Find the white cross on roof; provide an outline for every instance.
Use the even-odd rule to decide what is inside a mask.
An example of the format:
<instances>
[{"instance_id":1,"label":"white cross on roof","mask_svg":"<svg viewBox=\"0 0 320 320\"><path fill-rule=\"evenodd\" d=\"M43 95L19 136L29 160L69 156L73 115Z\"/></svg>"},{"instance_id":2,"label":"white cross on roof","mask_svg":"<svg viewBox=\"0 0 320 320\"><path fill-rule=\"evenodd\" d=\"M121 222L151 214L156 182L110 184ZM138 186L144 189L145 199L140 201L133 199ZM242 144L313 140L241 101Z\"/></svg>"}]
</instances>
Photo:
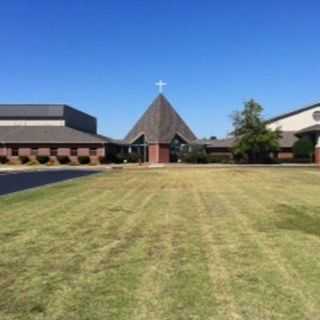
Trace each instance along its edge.
<instances>
[{"instance_id":1,"label":"white cross on roof","mask_svg":"<svg viewBox=\"0 0 320 320\"><path fill-rule=\"evenodd\" d=\"M159 93L162 93L163 91L163 87L167 85L167 83L166 83L161 80L160 80L154 84L159 87Z\"/></svg>"}]
</instances>

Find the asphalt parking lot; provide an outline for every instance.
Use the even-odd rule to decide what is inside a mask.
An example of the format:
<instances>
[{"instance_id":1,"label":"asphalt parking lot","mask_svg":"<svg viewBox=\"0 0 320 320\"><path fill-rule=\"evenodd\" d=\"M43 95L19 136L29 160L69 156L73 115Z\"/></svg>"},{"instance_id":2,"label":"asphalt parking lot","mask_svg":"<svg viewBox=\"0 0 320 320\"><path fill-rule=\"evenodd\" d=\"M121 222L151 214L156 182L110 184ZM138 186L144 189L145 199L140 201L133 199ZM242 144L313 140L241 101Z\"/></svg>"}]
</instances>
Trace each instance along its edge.
<instances>
[{"instance_id":1,"label":"asphalt parking lot","mask_svg":"<svg viewBox=\"0 0 320 320\"><path fill-rule=\"evenodd\" d=\"M97 171L91 170L49 170L45 171L11 172L0 172L0 195L10 194L11 193L46 185L49 184L76 178L86 176L97 173Z\"/></svg>"}]
</instances>

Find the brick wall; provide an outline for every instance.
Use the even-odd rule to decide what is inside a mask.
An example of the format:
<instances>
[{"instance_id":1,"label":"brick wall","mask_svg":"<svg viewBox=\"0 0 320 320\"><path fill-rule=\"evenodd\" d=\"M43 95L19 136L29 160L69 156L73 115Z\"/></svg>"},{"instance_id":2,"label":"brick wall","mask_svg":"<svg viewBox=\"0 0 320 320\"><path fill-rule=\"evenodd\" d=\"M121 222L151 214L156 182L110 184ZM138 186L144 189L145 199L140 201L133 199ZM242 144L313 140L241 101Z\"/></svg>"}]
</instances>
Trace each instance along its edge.
<instances>
[{"instance_id":1,"label":"brick wall","mask_svg":"<svg viewBox=\"0 0 320 320\"><path fill-rule=\"evenodd\" d=\"M169 163L170 161L170 146L167 144L160 144L159 147L159 162L162 163Z\"/></svg>"},{"instance_id":2,"label":"brick wall","mask_svg":"<svg viewBox=\"0 0 320 320\"><path fill-rule=\"evenodd\" d=\"M70 156L71 152L71 149L69 148L63 147L65 148L58 148L58 156Z\"/></svg>"},{"instance_id":3,"label":"brick wall","mask_svg":"<svg viewBox=\"0 0 320 320\"><path fill-rule=\"evenodd\" d=\"M281 152L281 150L278 154L278 159L283 160L290 160L294 158L294 156L292 152Z\"/></svg>"},{"instance_id":4,"label":"brick wall","mask_svg":"<svg viewBox=\"0 0 320 320\"><path fill-rule=\"evenodd\" d=\"M6 156L7 154L7 148L2 147L2 149L0 146L0 156Z\"/></svg>"},{"instance_id":5,"label":"brick wall","mask_svg":"<svg viewBox=\"0 0 320 320\"><path fill-rule=\"evenodd\" d=\"M31 154L31 148L19 148L19 156L30 156Z\"/></svg>"},{"instance_id":6,"label":"brick wall","mask_svg":"<svg viewBox=\"0 0 320 320\"><path fill-rule=\"evenodd\" d=\"M170 148L168 144L150 144L149 147L149 162L154 163L166 163L170 162Z\"/></svg>"},{"instance_id":7,"label":"brick wall","mask_svg":"<svg viewBox=\"0 0 320 320\"><path fill-rule=\"evenodd\" d=\"M319 165L320 165L320 148L318 147L316 147L315 150L315 163Z\"/></svg>"},{"instance_id":8,"label":"brick wall","mask_svg":"<svg viewBox=\"0 0 320 320\"><path fill-rule=\"evenodd\" d=\"M38 155L43 156L50 156L50 148L38 148Z\"/></svg>"},{"instance_id":9,"label":"brick wall","mask_svg":"<svg viewBox=\"0 0 320 320\"><path fill-rule=\"evenodd\" d=\"M58 156L68 156L72 161L77 162L78 160L78 156L89 156L91 160L97 162L99 159L99 157L105 157L105 148L101 146L92 146L91 148L96 150L96 155L90 155L90 147L78 146L74 146L70 147L66 145L67 146L58 146L54 145L50 146L28 145L29 146L23 145L12 145L4 147L0 147L0 156L6 156L10 159L17 160L19 156L26 156L31 159L35 160L37 156L49 156L53 160L57 159L55 156L51 156L50 152L51 148L56 148ZM77 156L71 156L71 149L77 149ZM18 150L18 156L12 156L12 150L14 149ZM33 148L36 149L33 153Z\"/></svg>"}]
</instances>

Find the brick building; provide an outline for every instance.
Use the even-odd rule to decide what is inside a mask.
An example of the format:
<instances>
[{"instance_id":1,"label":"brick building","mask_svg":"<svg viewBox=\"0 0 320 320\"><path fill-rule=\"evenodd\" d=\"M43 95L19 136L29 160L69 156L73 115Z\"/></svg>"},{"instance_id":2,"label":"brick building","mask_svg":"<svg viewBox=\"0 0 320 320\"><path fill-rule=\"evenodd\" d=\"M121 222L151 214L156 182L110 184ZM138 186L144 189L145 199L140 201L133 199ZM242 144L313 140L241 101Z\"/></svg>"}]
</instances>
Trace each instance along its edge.
<instances>
[{"instance_id":1,"label":"brick building","mask_svg":"<svg viewBox=\"0 0 320 320\"><path fill-rule=\"evenodd\" d=\"M171 152L173 145L182 144L192 144L197 138L181 117L179 115L164 96L161 93L153 102L139 120L129 132L125 138L125 142L132 147L136 147L143 156L145 160L151 163L166 163L172 161L171 157Z\"/></svg>"},{"instance_id":2,"label":"brick building","mask_svg":"<svg viewBox=\"0 0 320 320\"><path fill-rule=\"evenodd\" d=\"M161 93L154 101L141 118L130 131L126 137L125 142L130 145L140 147L144 156L145 160L152 163L171 162L176 160L172 155L173 146L182 145L203 145L207 153L232 159L233 155L232 151L235 143L235 137L230 136L222 139L206 140L199 140L184 121L174 109L164 96ZM280 149L277 156L279 160L293 160L293 146L298 139L304 136L309 138L314 143L315 149L315 162L320 163L320 103L316 103L295 110L291 112L280 115L267 121L267 126L271 129L279 128L282 132L282 136L280 140Z\"/></svg>"},{"instance_id":3,"label":"brick building","mask_svg":"<svg viewBox=\"0 0 320 320\"><path fill-rule=\"evenodd\" d=\"M281 130L280 147L279 153L277 155L278 159L286 161L289 160L294 160L293 146L298 139L302 137L308 137L313 143L315 148L314 155L314 161L320 165L320 103L316 103L314 104L308 105L288 113L283 114L268 120L267 123L267 127L274 130L278 128ZM224 155L232 158L232 148L235 142L235 137L226 137L228 138L201 142L206 146L207 152L219 155Z\"/></svg>"},{"instance_id":4,"label":"brick building","mask_svg":"<svg viewBox=\"0 0 320 320\"><path fill-rule=\"evenodd\" d=\"M235 141L235 137L227 137L223 139L207 140L199 140L186 123L175 110L163 94L159 94L123 140L116 140L97 134L97 119L67 105L0 105L0 159L16 160L22 157L27 157L31 160L43 155L57 161L60 157L67 157L73 162L78 162L80 157L89 157L90 161L95 162L107 161L112 162L119 153L127 156L131 153L136 153L142 161L153 163L164 163L177 161L175 151L184 146L191 147L195 145L202 145L210 154L232 158L232 151ZM271 129L279 128L283 134L280 140L280 151L277 155L279 159L288 160L293 158L292 148L295 142L301 137L307 136L313 141L315 148L315 161L320 164L320 102L300 108L292 112L278 116L267 121L267 125Z\"/></svg>"},{"instance_id":5,"label":"brick building","mask_svg":"<svg viewBox=\"0 0 320 320\"><path fill-rule=\"evenodd\" d=\"M0 105L0 156L12 161L21 159L21 157L28 157L31 161L41 156L49 157L52 161L63 157L67 157L73 162L77 162L80 157L89 157L91 161L101 161L106 155L107 145L113 145L114 141L106 137L97 134L97 122L95 118L87 114L66 105Z\"/></svg>"}]
</instances>

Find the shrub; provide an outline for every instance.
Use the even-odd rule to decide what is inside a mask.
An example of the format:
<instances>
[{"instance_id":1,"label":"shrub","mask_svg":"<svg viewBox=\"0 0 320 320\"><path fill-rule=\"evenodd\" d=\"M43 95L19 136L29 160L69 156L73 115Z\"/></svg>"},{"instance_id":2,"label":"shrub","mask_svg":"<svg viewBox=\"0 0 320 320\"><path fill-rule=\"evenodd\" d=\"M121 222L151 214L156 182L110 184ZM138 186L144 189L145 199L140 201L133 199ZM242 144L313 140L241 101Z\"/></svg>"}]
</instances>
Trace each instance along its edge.
<instances>
[{"instance_id":1,"label":"shrub","mask_svg":"<svg viewBox=\"0 0 320 320\"><path fill-rule=\"evenodd\" d=\"M178 158L181 159L182 162L191 163L196 163L201 164L208 163L208 157L205 149L203 146L193 145L191 148L191 150L185 150L179 154Z\"/></svg>"},{"instance_id":2,"label":"shrub","mask_svg":"<svg viewBox=\"0 0 320 320\"><path fill-rule=\"evenodd\" d=\"M67 156L57 156L57 159L60 164L69 164L70 162L70 158Z\"/></svg>"},{"instance_id":3,"label":"shrub","mask_svg":"<svg viewBox=\"0 0 320 320\"><path fill-rule=\"evenodd\" d=\"M207 159L208 159L208 163L224 163L224 164L228 163L232 163L234 162L231 156L227 154L208 154Z\"/></svg>"},{"instance_id":4,"label":"shrub","mask_svg":"<svg viewBox=\"0 0 320 320\"><path fill-rule=\"evenodd\" d=\"M293 146L293 152L296 159L303 159L311 161L314 151L314 146L312 142L309 138L305 137L303 137L298 140L298 142L297 140Z\"/></svg>"},{"instance_id":5,"label":"shrub","mask_svg":"<svg viewBox=\"0 0 320 320\"><path fill-rule=\"evenodd\" d=\"M50 159L49 156L37 156L37 160L40 164L44 164L48 163Z\"/></svg>"},{"instance_id":6,"label":"shrub","mask_svg":"<svg viewBox=\"0 0 320 320\"><path fill-rule=\"evenodd\" d=\"M106 157L102 156L101 155L98 159L99 163L102 164L106 164L108 162Z\"/></svg>"},{"instance_id":7,"label":"shrub","mask_svg":"<svg viewBox=\"0 0 320 320\"><path fill-rule=\"evenodd\" d=\"M90 162L90 157L88 156L79 156L78 158L79 164L89 164Z\"/></svg>"},{"instance_id":8,"label":"shrub","mask_svg":"<svg viewBox=\"0 0 320 320\"><path fill-rule=\"evenodd\" d=\"M8 162L8 158L5 156L0 156L0 164L6 164Z\"/></svg>"},{"instance_id":9,"label":"shrub","mask_svg":"<svg viewBox=\"0 0 320 320\"><path fill-rule=\"evenodd\" d=\"M35 160L34 159L30 160L27 164L31 166L33 165L37 165L39 163Z\"/></svg>"},{"instance_id":10,"label":"shrub","mask_svg":"<svg viewBox=\"0 0 320 320\"><path fill-rule=\"evenodd\" d=\"M138 163L141 158L138 153L134 152L128 153L122 152L118 152L120 153L112 154L113 153L108 154L108 158L102 157L104 158L103 161L105 162L101 162L101 158L99 158L99 162L102 163L114 163L119 164L128 163Z\"/></svg>"},{"instance_id":11,"label":"shrub","mask_svg":"<svg viewBox=\"0 0 320 320\"><path fill-rule=\"evenodd\" d=\"M133 152L132 152L128 154L127 158L128 162L132 163L136 163L140 161L138 160L141 160L139 155L137 153Z\"/></svg>"},{"instance_id":12,"label":"shrub","mask_svg":"<svg viewBox=\"0 0 320 320\"><path fill-rule=\"evenodd\" d=\"M127 159L126 155L122 152L118 153L117 153L113 159L113 161L111 162L118 163L124 163L125 159L126 161Z\"/></svg>"},{"instance_id":13,"label":"shrub","mask_svg":"<svg viewBox=\"0 0 320 320\"><path fill-rule=\"evenodd\" d=\"M47 163L48 166L52 166L56 164L56 161L53 159L49 159L49 161Z\"/></svg>"},{"instance_id":14,"label":"shrub","mask_svg":"<svg viewBox=\"0 0 320 320\"><path fill-rule=\"evenodd\" d=\"M21 164L25 164L29 162L30 160L28 156L19 156L19 161Z\"/></svg>"}]
</instances>

